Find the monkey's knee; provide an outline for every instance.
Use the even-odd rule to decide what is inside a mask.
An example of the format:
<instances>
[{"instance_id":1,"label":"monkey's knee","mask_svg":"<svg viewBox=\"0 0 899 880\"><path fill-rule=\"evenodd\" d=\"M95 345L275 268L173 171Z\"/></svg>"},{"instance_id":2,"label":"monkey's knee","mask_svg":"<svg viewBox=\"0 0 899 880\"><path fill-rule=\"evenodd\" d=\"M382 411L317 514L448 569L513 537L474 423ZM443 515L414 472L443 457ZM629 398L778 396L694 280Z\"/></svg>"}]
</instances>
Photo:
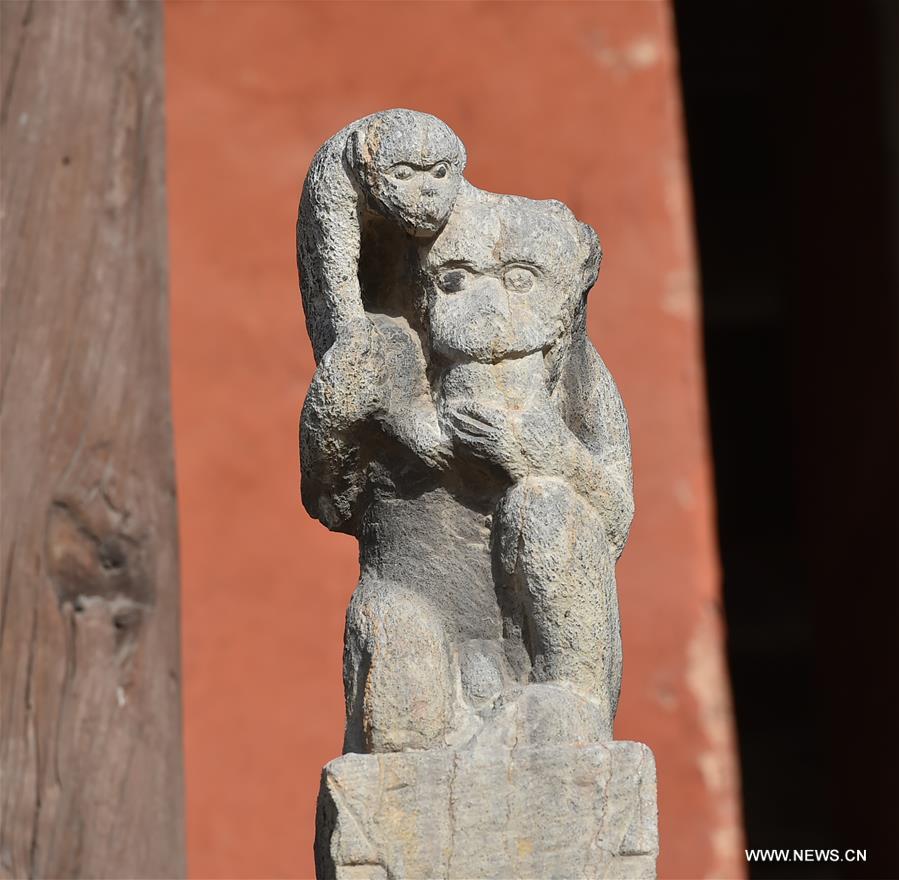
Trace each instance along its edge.
<instances>
[{"instance_id":1,"label":"monkey's knee","mask_svg":"<svg viewBox=\"0 0 899 880\"><path fill-rule=\"evenodd\" d=\"M615 597L614 560L602 524L595 510L564 481L555 479L527 479L510 489L498 510L496 527L501 530L498 540L501 561L524 610L534 681L567 681L595 697L614 704L620 667L617 602Z\"/></svg>"},{"instance_id":2,"label":"monkey's knee","mask_svg":"<svg viewBox=\"0 0 899 880\"><path fill-rule=\"evenodd\" d=\"M563 479L541 477L522 480L507 491L498 508L496 518L496 543L503 569L510 574L521 567L535 569L543 561L557 572L587 563L593 581L612 567L613 560L601 521L592 506Z\"/></svg>"},{"instance_id":3,"label":"monkey's knee","mask_svg":"<svg viewBox=\"0 0 899 880\"><path fill-rule=\"evenodd\" d=\"M385 752L427 748L442 744L449 724L451 687L449 652L443 627L433 608L420 595L391 582L363 580L354 594L347 613L344 662L344 676L347 705L347 721L344 751Z\"/></svg>"}]
</instances>

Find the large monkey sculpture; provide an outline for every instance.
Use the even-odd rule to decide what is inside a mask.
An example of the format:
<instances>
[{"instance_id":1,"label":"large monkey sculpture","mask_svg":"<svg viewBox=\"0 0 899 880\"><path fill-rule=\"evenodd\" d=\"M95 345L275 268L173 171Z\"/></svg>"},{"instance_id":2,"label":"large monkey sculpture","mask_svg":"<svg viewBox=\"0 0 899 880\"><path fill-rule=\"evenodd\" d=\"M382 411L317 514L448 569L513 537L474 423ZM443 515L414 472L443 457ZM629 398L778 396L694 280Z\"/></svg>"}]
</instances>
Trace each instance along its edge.
<instances>
[{"instance_id":1,"label":"large monkey sculpture","mask_svg":"<svg viewBox=\"0 0 899 880\"><path fill-rule=\"evenodd\" d=\"M601 729L609 739L621 681L621 653L614 565L626 541L633 513L629 440L626 417L613 379L585 334L586 295L597 278L602 251L595 230L579 221L563 203L476 192L465 194L442 234L422 253L426 323L440 419L459 456L471 455L499 467L504 488L493 517L493 545L503 591L519 604L517 617L532 659L531 681L547 683L567 682L601 707Z\"/></svg>"}]
</instances>

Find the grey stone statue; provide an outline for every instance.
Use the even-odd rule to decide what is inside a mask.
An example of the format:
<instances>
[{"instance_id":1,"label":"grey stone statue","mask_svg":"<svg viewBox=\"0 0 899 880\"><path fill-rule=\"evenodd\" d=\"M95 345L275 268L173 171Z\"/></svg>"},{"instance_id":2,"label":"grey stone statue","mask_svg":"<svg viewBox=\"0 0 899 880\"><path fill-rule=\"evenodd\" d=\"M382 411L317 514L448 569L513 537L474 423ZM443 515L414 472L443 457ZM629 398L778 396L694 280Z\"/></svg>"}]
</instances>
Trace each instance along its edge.
<instances>
[{"instance_id":1,"label":"grey stone statue","mask_svg":"<svg viewBox=\"0 0 899 880\"><path fill-rule=\"evenodd\" d=\"M653 876L655 854L654 771L650 752L640 744L611 742L622 672L615 570L633 515L630 450L625 410L611 376L586 335L586 298L598 275L601 253L597 235L560 203L482 192L463 179L466 151L454 133L433 115L394 109L354 122L326 143L314 158L303 190L297 232L298 259L307 325L317 363L301 419L302 498L308 511L331 529L355 534L359 542L361 577L347 612L345 637L346 757L327 765L320 802L317 853L319 876L557 876L605 876L631 863L633 876ZM595 847L551 848L530 836L523 856L491 854L478 834L462 845L454 781L461 763L469 767L471 803L491 771L525 806L534 792L551 789L583 758L588 781L601 791L622 775L627 793L617 827L611 808L579 817ZM415 800L403 824L419 823L413 846L385 812L385 756L370 766L362 756L387 754L396 773L414 777ZM524 790L506 772L525 749L548 761L542 771L530 769ZM429 798L443 804L437 812L420 808Z\"/></svg>"}]
</instances>

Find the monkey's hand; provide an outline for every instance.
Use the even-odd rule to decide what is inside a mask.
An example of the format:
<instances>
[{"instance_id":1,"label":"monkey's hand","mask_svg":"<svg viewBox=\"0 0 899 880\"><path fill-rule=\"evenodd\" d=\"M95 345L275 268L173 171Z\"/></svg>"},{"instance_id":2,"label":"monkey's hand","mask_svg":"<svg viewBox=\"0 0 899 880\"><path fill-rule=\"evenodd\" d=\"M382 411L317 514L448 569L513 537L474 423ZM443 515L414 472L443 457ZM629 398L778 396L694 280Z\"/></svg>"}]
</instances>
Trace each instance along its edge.
<instances>
[{"instance_id":1,"label":"monkey's hand","mask_svg":"<svg viewBox=\"0 0 899 880\"><path fill-rule=\"evenodd\" d=\"M390 407L379 415L379 420L386 431L398 440L428 466L440 470L446 470L452 459L452 442L442 432L431 399L424 401L409 401L406 405Z\"/></svg>"},{"instance_id":2,"label":"monkey's hand","mask_svg":"<svg viewBox=\"0 0 899 880\"><path fill-rule=\"evenodd\" d=\"M446 415L450 430L456 443L476 456L499 466L515 481L525 477L530 469L523 453L519 437L519 415L503 409L487 406L474 401L470 401L456 406Z\"/></svg>"},{"instance_id":3,"label":"monkey's hand","mask_svg":"<svg viewBox=\"0 0 899 880\"><path fill-rule=\"evenodd\" d=\"M572 444L580 445L573 436L558 411L549 401L536 403L522 410L508 410L491 407L472 400L454 408L449 417L452 432L458 443L480 457L493 462L503 468L514 481L529 475L566 476Z\"/></svg>"}]
</instances>

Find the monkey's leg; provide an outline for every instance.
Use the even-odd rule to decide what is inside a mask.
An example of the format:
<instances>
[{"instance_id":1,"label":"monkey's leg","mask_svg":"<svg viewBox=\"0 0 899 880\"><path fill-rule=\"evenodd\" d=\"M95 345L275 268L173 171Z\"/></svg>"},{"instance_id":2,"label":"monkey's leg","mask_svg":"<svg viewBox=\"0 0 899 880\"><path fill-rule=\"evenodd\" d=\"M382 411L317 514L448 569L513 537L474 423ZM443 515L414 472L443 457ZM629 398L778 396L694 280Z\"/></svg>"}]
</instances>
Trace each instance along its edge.
<instances>
[{"instance_id":1,"label":"monkey's leg","mask_svg":"<svg viewBox=\"0 0 899 880\"><path fill-rule=\"evenodd\" d=\"M621 675L620 625L613 559L602 523L594 509L563 480L550 478L528 478L513 486L505 495L497 511L495 530L501 566L524 609L528 647L532 661L532 680L540 682L567 682L602 706L610 726L617 707Z\"/></svg>"},{"instance_id":2,"label":"monkey's leg","mask_svg":"<svg viewBox=\"0 0 899 880\"><path fill-rule=\"evenodd\" d=\"M449 654L442 625L433 609L421 596L397 584L365 576L356 588L347 611L344 656L344 679L347 715L344 752L388 752L442 746L449 722L452 691Z\"/></svg>"}]
</instances>

